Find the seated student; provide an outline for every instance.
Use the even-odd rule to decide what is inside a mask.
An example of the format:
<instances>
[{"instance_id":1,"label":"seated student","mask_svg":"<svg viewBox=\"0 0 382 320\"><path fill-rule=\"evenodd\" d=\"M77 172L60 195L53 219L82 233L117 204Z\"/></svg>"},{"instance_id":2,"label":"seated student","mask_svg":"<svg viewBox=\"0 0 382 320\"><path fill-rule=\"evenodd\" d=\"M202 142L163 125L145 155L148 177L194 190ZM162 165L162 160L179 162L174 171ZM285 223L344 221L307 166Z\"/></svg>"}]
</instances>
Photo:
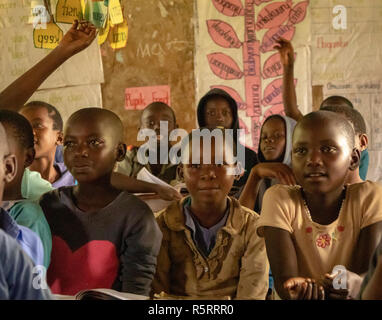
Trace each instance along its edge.
<instances>
[{"instance_id":1,"label":"seated student","mask_svg":"<svg viewBox=\"0 0 382 320\"><path fill-rule=\"evenodd\" d=\"M217 139L211 138L211 146L204 146L211 149L211 158L203 158L203 145L206 140L202 140L200 144L193 143L196 134L201 131L196 129L186 138L182 140L182 162L179 166L179 176L184 180L190 195L179 202L175 202L158 214L157 220L163 235L162 245L158 257L156 277L153 282L153 293L159 294L163 292L168 295L219 298L228 297L238 299L265 299L268 288L268 264L264 242L256 235L255 231L258 215L253 211L241 206L235 198L227 196L235 180L240 174L234 175L233 169L238 169L236 165L232 164L236 151L236 142L226 144L225 148L217 143ZM225 154L218 160L215 154L216 150ZM222 140L227 141L227 136L222 129L217 129L224 135Z\"/></svg>"},{"instance_id":2,"label":"seated student","mask_svg":"<svg viewBox=\"0 0 382 320\"><path fill-rule=\"evenodd\" d=\"M292 134L296 121L288 117L280 115L273 115L265 119L261 128L258 155L259 163L252 168L248 179L242 191L239 199L240 204L260 213L263 195L267 188L278 182L283 184L294 185L296 180L290 167L291 163Z\"/></svg>"},{"instance_id":3,"label":"seated student","mask_svg":"<svg viewBox=\"0 0 382 320\"><path fill-rule=\"evenodd\" d=\"M353 170L358 166L360 154L358 149L354 147L354 131L350 123L343 117L328 111L310 112L297 123L293 134L292 157L292 169L299 185L295 186L275 185L268 189L264 196L262 210L257 229L258 234L265 237L267 252L274 278L276 291L282 299L332 299L357 297L356 289L368 267L368 263L382 235L382 187L375 183L368 181L349 185L345 184L349 169ZM346 290L337 290L332 286L333 276L329 274L337 264L346 267L348 281Z\"/></svg>"},{"instance_id":4,"label":"seated student","mask_svg":"<svg viewBox=\"0 0 382 320\"><path fill-rule=\"evenodd\" d=\"M360 298L363 300L382 300L382 285L381 287L382 279L382 240L376 250L370 263L369 269L367 274L364 279L360 292Z\"/></svg>"},{"instance_id":5,"label":"seated student","mask_svg":"<svg viewBox=\"0 0 382 320\"><path fill-rule=\"evenodd\" d=\"M0 207L0 229L16 240L25 252L33 261L37 265L43 265L44 259L44 249L41 241L37 234L28 228L17 224L7 211ZM17 163L15 154L10 153L6 132L2 124L0 122L0 154L2 157L0 161L0 177L4 178L0 181L1 187L0 191L2 199L5 184L11 182L15 178L17 171Z\"/></svg>"},{"instance_id":6,"label":"seated student","mask_svg":"<svg viewBox=\"0 0 382 320\"><path fill-rule=\"evenodd\" d=\"M211 128L220 126L226 129L233 129L234 140L239 144L240 142L237 138L237 131L239 129L239 120L237 103L228 93L221 89L213 88L200 99L197 109L197 118L199 127L209 127ZM234 186L240 187L245 184L249 176L251 169L258 163L257 154L252 150L246 147L245 148L245 164L241 164L244 169L244 173L239 180L234 182Z\"/></svg>"},{"instance_id":7,"label":"seated student","mask_svg":"<svg viewBox=\"0 0 382 320\"><path fill-rule=\"evenodd\" d=\"M154 146L150 146L150 152L154 152L156 160L156 163L150 163L150 161L146 164L141 163L138 158L138 153L139 147L133 147L127 150L125 158L122 162L118 163L116 168L116 172L124 174L124 175L136 177L139 172L142 168L145 168L155 176L170 184L176 184L176 175L177 165L173 163L166 156L167 163L162 163L160 151L161 147L161 139L167 139L166 143L168 147L168 152L171 147L171 142L168 140L170 132L178 127L175 114L172 108L163 102L153 102L146 106L141 113L140 124L139 130L144 129L150 129L155 130L157 137L156 143ZM164 137L161 136L160 127L160 121L166 121L168 125L168 131Z\"/></svg>"},{"instance_id":8,"label":"seated student","mask_svg":"<svg viewBox=\"0 0 382 320\"><path fill-rule=\"evenodd\" d=\"M361 121L364 122L363 118L359 121L360 114L352 114L350 110L347 112L343 111L346 107L356 111L350 101L344 97L340 96L330 96L323 101L320 106L320 110L327 110L341 113L352 123L356 131L356 146L361 152L361 156L359 170L349 173L349 181L346 183L352 183L356 182L358 174L362 180L366 180L367 173L369 162L369 156L367 148L368 144L368 138L366 132L366 127L357 133L357 122ZM303 117L303 116L297 105L296 93L294 83L294 50L290 41L280 38L277 42L278 44L275 48L279 51L284 70L283 77L283 101L286 115L298 121ZM341 109L336 109L338 107Z\"/></svg>"},{"instance_id":9,"label":"seated student","mask_svg":"<svg viewBox=\"0 0 382 320\"><path fill-rule=\"evenodd\" d=\"M82 289L101 288L111 288L116 290L144 295L149 294L156 267L156 258L159 251L162 235L151 210L145 203L133 195L116 189L110 184L110 177L116 162L124 159L126 148L123 139L123 125L119 117L109 110L97 108L86 108L77 111L70 116L64 128L64 158L66 166L78 183L76 186L62 187L42 196L40 203L51 228L52 236L52 247L51 262L48 272L48 283L54 293L73 295Z\"/></svg>"},{"instance_id":10,"label":"seated student","mask_svg":"<svg viewBox=\"0 0 382 320\"><path fill-rule=\"evenodd\" d=\"M10 215L18 224L28 228L35 232L39 237L42 243L44 251L44 265L47 269L49 265L52 243L50 229L43 212L38 202L25 199L21 192L21 185L25 167L27 167L33 162L34 154L34 138L32 128L26 119L21 115L15 112L7 110L0 110L0 122L6 130L10 155L14 153L16 162L16 175L12 181L5 183L2 208L8 211Z\"/></svg>"},{"instance_id":11,"label":"seated student","mask_svg":"<svg viewBox=\"0 0 382 320\"><path fill-rule=\"evenodd\" d=\"M50 292L49 288L44 289L42 287L34 287L33 282L36 275L34 271L34 265L30 258L13 238L0 229L0 300L32 300L51 299L53 298ZM10 155L8 142L5 130L0 122L0 204L3 198L4 185L14 179L16 162L15 155ZM1 215L3 210L1 209Z\"/></svg>"},{"instance_id":12,"label":"seated student","mask_svg":"<svg viewBox=\"0 0 382 320\"><path fill-rule=\"evenodd\" d=\"M22 115L28 120L32 127L35 140L35 158L29 168L30 170L40 172L42 178L50 182L54 188L58 188L62 186L71 186L76 184L76 181L67 169L64 163L59 163L55 162L55 155L57 146L62 144L62 139L63 121L59 112L55 107L45 102L39 101L33 101L26 104L19 112Z\"/></svg>"},{"instance_id":13,"label":"seated student","mask_svg":"<svg viewBox=\"0 0 382 320\"><path fill-rule=\"evenodd\" d=\"M53 188L58 188L64 186L72 186L77 183L62 161L61 163L55 161L56 150L62 143L62 137L63 121L59 112L55 107L47 103L40 101L33 101L26 104L19 112L28 119L32 127L35 138L35 146L36 154L35 159L28 169L40 172L43 178L51 183ZM132 192L154 192L166 199L171 200L181 197L174 190L153 184L148 183L122 176L124 175L112 174L112 183L116 188Z\"/></svg>"}]
</instances>

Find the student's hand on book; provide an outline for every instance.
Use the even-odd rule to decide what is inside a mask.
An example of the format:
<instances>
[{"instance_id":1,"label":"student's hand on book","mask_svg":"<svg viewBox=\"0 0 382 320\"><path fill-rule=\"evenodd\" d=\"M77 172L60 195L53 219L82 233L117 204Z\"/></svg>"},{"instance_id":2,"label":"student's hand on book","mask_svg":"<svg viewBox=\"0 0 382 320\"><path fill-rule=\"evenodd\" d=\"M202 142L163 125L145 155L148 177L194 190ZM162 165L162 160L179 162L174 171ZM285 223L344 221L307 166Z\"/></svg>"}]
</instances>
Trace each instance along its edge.
<instances>
[{"instance_id":1,"label":"student's hand on book","mask_svg":"<svg viewBox=\"0 0 382 320\"><path fill-rule=\"evenodd\" d=\"M89 22L85 22L81 23L77 20L75 20L72 25L72 26L65 34L59 44L58 47L59 50L63 50L64 54L70 57L83 50L89 46L93 41L96 37L97 32L95 26Z\"/></svg>"},{"instance_id":2,"label":"student's hand on book","mask_svg":"<svg viewBox=\"0 0 382 320\"><path fill-rule=\"evenodd\" d=\"M174 188L160 185L156 185L155 190L155 191L159 196L161 199L169 201L178 200L182 199L182 195L176 190Z\"/></svg>"},{"instance_id":3,"label":"student's hand on book","mask_svg":"<svg viewBox=\"0 0 382 320\"><path fill-rule=\"evenodd\" d=\"M283 286L285 290L286 290L288 294L288 298L291 300L325 300L325 295L324 288L315 281L315 280L307 278L297 277L293 277L295 278L291 278L284 282Z\"/></svg>"},{"instance_id":4,"label":"student's hand on book","mask_svg":"<svg viewBox=\"0 0 382 320\"><path fill-rule=\"evenodd\" d=\"M280 54L281 60L281 62L284 67L288 66L289 67L293 66L294 62L294 50L292 45L291 42L283 38L278 38L280 39L276 40L277 45L273 47L278 50Z\"/></svg>"},{"instance_id":5,"label":"student's hand on book","mask_svg":"<svg viewBox=\"0 0 382 320\"><path fill-rule=\"evenodd\" d=\"M253 174L259 178L273 178L278 180L281 184L290 185L296 185L296 180L292 171L290 167L282 163L278 162L264 162L256 165L252 168Z\"/></svg>"},{"instance_id":6,"label":"student's hand on book","mask_svg":"<svg viewBox=\"0 0 382 320\"><path fill-rule=\"evenodd\" d=\"M346 283L344 289L335 289L333 285L333 281L339 274L326 274L324 279L323 284L327 293L328 298L332 300L343 300L347 299L348 300L355 299L358 295L363 279L357 274L346 269Z\"/></svg>"}]
</instances>

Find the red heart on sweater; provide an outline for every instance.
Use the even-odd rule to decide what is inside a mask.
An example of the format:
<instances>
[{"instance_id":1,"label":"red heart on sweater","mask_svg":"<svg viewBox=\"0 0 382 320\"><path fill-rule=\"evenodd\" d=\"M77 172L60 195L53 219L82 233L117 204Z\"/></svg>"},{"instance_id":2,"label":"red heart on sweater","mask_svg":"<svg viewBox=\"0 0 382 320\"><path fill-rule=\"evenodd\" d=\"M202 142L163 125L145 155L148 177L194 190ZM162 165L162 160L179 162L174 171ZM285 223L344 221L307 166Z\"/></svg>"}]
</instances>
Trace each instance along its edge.
<instances>
[{"instance_id":1,"label":"red heart on sweater","mask_svg":"<svg viewBox=\"0 0 382 320\"><path fill-rule=\"evenodd\" d=\"M115 246L112 242L103 240L92 240L73 252L64 240L57 236L53 236L52 241L52 246L51 261L47 275L48 283L53 293L57 294L74 295L81 290L96 288L111 288L118 274L119 262Z\"/></svg>"},{"instance_id":2,"label":"red heart on sweater","mask_svg":"<svg viewBox=\"0 0 382 320\"><path fill-rule=\"evenodd\" d=\"M337 228L339 232L343 232L345 228L344 226L338 226Z\"/></svg>"}]
</instances>

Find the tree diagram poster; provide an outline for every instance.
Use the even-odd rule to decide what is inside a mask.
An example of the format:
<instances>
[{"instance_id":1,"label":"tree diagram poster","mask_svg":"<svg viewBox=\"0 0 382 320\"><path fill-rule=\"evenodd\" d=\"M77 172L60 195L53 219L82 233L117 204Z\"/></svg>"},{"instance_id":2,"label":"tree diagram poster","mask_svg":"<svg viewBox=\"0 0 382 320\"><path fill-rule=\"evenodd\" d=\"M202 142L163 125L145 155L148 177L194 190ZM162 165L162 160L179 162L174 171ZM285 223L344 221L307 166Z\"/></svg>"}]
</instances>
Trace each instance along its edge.
<instances>
[{"instance_id":1,"label":"tree diagram poster","mask_svg":"<svg viewBox=\"0 0 382 320\"><path fill-rule=\"evenodd\" d=\"M198 25L196 31L196 59L195 64L197 99L199 100L209 89L216 87L225 90L236 100L239 108L240 127L245 130L245 137L241 137L241 141L247 146L257 151L261 124L268 115L283 113L282 92L282 78L283 70L278 52L274 48L275 40L281 37L292 41L295 49L296 60L295 67L295 82L298 100L301 109L304 113L309 110L311 104L310 51L307 42L309 37L310 25L307 21L309 14L309 1L288 0L284 1L256 0L197 0L197 7Z\"/></svg>"}]
</instances>

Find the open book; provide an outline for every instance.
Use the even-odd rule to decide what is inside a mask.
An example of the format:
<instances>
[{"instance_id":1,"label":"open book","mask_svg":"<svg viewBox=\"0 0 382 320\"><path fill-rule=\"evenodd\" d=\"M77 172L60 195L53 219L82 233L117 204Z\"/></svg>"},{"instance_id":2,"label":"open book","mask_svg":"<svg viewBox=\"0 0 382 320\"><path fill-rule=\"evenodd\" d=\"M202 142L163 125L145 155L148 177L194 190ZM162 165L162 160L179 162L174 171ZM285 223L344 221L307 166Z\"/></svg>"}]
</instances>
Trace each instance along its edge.
<instances>
[{"instance_id":1,"label":"open book","mask_svg":"<svg viewBox=\"0 0 382 320\"><path fill-rule=\"evenodd\" d=\"M89 289L83 290L79 292L74 296L66 295L54 295L56 299L61 300L149 300L149 297L130 293L122 292L117 291L112 289L107 289L101 288L103 289Z\"/></svg>"}]
</instances>

